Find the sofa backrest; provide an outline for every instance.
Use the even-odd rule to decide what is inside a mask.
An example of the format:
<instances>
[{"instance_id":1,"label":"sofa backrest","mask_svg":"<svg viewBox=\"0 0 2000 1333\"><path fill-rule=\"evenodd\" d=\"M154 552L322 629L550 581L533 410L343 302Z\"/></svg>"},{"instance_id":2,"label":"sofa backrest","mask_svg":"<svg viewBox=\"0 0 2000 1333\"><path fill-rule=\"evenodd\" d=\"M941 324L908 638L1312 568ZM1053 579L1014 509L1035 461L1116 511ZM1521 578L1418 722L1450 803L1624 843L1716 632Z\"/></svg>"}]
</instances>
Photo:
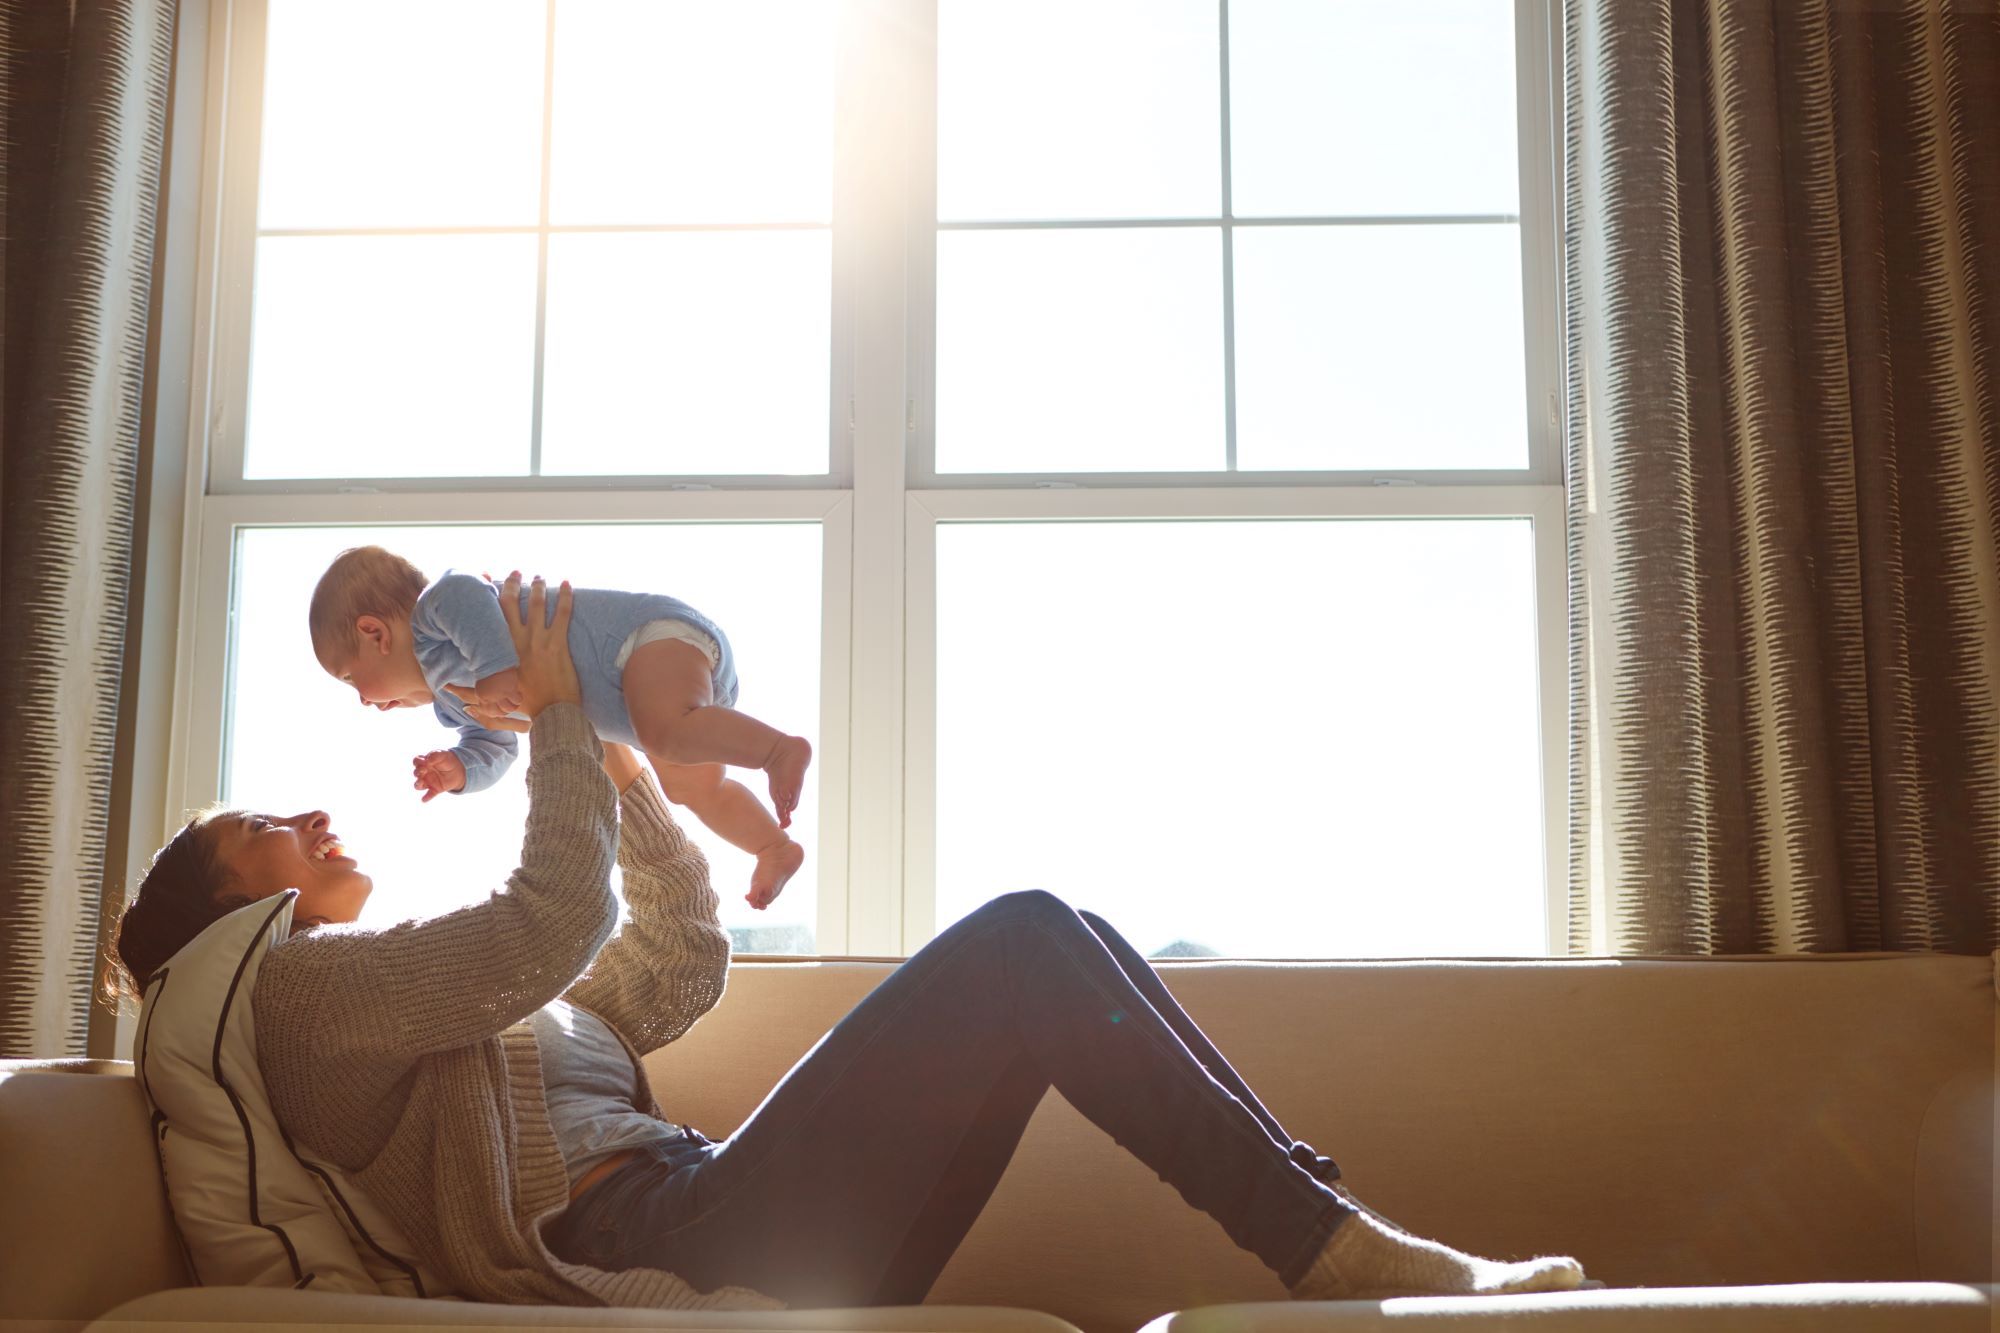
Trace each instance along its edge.
<instances>
[{"instance_id":1,"label":"sofa backrest","mask_svg":"<svg viewBox=\"0 0 2000 1333\"><path fill-rule=\"evenodd\" d=\"M1614 1286L1882 1280L1993 1281L1995 977L1991 958L1882 955L1776 959L1164 964L1168 985L1292 1131L1334 1155L1363 1199L1406 1226L1491 1255L1572 1252ZM1041 1308L1090 1331L1129 1330L1170 1309L1284 1296L1274 1278L1054 1095L1041 1106L993 1200L934 1289L932 1301ZM186 1282L141 1100L125 1064L109 1076L0 1062L0 1319L86 1320L131 1297ZM666 1113L718 1137L736 1127L800 1056L892 968L891 962L739 962L718 1009L646 1064Z\"/></svg>"},{"instance_id":2,"label":"sofa backrest","mask_svg":"<svg viewBox=\"0 0 2000 1333\"><path fill-rule=\"evenodd\" d=\"M167 1202L146 1108L128 1062L0 1062L0 1328L15 1329L15 1321L82 1321L149 1292L189 1283Z\"/></svg>"},{"instance_id":3,"label":"sofa backrest","mask_svg":"<svg viewBox=\"0 0 2000 1333\"><path fill-rule=\"evenodd\" d=\"M1306 963L1169 962L1162 969L1171 990L1290 1130L1336 1158L1357 1195L1402 1225L1488 1255L1570 1252L1611 1285L1690 1285L1921 1279L1993 1282L1995 975L1991 957L1850 955L1753 959ZM1285 1298L1274 1277L1056 1096L1044 1100L995 1196L930 1295L939 1303L1032 1305L1090 1330L1132 1329L1164 1311L1217 1302ZM666 1113L717 1138L735 1127L819 1036L894 967L885 961L739 963L719 1008L646 1064Z\"/></svg>"}]
</instances>

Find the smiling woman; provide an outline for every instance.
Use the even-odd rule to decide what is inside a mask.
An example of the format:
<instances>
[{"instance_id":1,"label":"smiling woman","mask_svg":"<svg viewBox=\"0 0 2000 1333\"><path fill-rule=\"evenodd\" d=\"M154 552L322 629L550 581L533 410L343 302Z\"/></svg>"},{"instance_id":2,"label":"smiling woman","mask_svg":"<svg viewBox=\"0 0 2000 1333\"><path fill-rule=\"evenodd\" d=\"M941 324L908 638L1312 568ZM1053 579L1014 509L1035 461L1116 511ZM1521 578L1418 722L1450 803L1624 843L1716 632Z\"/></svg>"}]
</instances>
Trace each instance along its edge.
<instances>
[{"instance_id":1,"label":"smiling woman","mask_svg":"<svg viewBox=\"0 0 2000 1333\"><path fill-rule=\"evenodd\" d=\"M232 884L251 885L284 884L300 890L292 919L299 927L355 921L373 888L372 878L360 871L330 827L330 818L324 811L312 811L281 819L245 812L210 821L221 875ZM244 905L262 895L224 889L218 896L219 907L225 912Z\"/></svg>"},{"instance_id":2,"label":"smiling woman","mask_svg":"<svg viewBox=\"0 0 2000 1333\"><path fill-rule=\"evenodd\" d=\"M330 816L317 810L282 818L226 808L198 814L157 852L136 894L129 901L113 931L116 958L106 969L102 988L109 1002L138 1001L156 970L205 928L242 906L288 887L300 891L293 917L294 929L356 921L374 886L330 829Z\"/></svg>"}]
</instances>

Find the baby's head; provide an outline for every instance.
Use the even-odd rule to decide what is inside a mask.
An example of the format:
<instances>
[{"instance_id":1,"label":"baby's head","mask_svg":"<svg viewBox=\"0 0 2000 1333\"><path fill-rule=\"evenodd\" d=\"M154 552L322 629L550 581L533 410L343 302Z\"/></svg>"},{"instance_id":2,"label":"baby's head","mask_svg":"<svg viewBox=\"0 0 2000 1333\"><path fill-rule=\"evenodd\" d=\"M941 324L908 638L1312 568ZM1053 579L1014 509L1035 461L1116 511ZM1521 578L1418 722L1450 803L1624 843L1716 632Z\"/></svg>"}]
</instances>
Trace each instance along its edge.
<instances>
[{"instance_id":1,"label":"baby's head","mask_svg":"<svg viewBox=\"0 0 2000 1333\"><path fill-rule=\"evenodd\" d=\"M310 626L314 653L325 671L356 691L362 703L384 710L429 704L434 699L416 658L410 624L415 605L428 583L422 572L405 559L376 545L346 549L331 563L316 587L310 603Z\"/></svg>"}]
</instances>

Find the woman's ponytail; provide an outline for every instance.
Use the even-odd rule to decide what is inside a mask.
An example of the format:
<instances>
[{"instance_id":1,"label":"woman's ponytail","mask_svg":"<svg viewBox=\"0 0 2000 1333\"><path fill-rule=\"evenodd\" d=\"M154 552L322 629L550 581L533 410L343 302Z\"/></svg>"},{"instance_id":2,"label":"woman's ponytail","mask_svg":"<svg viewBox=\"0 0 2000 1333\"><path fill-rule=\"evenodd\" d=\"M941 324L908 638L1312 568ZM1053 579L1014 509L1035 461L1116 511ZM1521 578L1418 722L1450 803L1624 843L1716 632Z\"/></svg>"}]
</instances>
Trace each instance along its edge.
<instances>
[{"instance_id":1,"label":"woman's ponytail","mask_svg":"<svg viewBox=\"0 0 2000 1333\"><path fill-rule=\"evenodd\" d=\"M220 858L216 824L221 811L196 816L156 853L135 894L128 899L112 931L113 944L100 981L101 999L114 1009L139 1002L156 970L204 929L238 905L221 899L229 875Z\"/></svg>"}]
</instances>

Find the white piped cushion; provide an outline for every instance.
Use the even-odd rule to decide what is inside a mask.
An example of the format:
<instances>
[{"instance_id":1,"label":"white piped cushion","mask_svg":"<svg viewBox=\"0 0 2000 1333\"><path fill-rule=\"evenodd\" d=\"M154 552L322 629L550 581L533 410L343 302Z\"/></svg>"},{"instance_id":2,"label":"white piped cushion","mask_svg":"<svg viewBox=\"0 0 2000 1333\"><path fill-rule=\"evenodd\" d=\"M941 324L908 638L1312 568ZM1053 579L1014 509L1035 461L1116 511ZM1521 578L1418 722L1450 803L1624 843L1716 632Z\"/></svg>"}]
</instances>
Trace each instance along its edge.
<instances>
[{"instance_id":1,"label":"white piped cushion","mask_svg":"<svg viewBox=\"0 0 2000 1333\"><path fill-rule=\"evenodd\" d=\"M137 1077L152 1119L153 1132L172 1210L192 1272L203 1286L309 1287L315 1290L433 1296L445 1294L442 1283L411 1260L411 1248L385 1216L336 1169L295 1152L273 1115L257 1063L252 993L265 953L288 935L296 890L252 903L213 923L158 970L147 986L132 1053Z\"/></svg>"}]
</instances>

